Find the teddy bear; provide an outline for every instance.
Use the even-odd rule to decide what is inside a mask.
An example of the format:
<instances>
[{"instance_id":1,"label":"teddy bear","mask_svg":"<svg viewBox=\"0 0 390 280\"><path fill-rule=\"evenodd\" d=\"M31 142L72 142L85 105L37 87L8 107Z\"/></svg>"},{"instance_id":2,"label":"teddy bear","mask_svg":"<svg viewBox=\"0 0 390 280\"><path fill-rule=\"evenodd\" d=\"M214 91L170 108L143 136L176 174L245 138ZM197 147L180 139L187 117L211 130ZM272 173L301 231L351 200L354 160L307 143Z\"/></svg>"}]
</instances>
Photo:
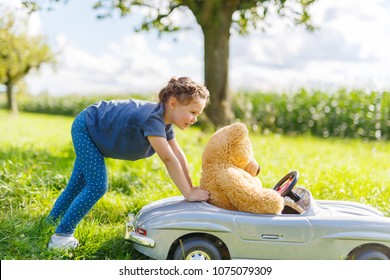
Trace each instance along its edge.
<instances>
[{"instance_id":1,"label":"teddy bear","mask_svg":"<svg viewBox=\"0 0 390 280\"><path fill-rule=\"evenodd\" d=\"M260 214L280 214L284 206L284 200L279 193L272 189L263 188L260 180L257 176L260 169L253 157L252 145L249 137L249 133L245 124L238 122L219 129L212 135L203 152L202 157L202 171L200 181L200 187L208 191L210 195L208 202L215 206L229 210L239 211Z\"/></svg>"}]
</instances>

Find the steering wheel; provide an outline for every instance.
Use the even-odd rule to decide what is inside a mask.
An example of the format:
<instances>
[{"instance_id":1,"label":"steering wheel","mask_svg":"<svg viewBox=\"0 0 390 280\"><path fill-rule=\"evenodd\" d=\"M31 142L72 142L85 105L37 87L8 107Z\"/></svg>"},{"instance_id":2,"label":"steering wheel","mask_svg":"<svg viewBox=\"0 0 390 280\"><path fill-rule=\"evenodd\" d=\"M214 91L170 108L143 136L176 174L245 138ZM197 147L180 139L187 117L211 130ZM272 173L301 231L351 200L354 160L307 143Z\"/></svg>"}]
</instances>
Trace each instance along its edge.
<instances>
[{"instance_id":1,"label":"steering wheel","mask_svg":"<svg viewBox=\"0 0 390 280\"><path fill-rule=\"evenodd\" d=\"M288 196L296 202L300 199L299 195L298 195L292 191L292 190L296 184L299 178L299 174L297 171L294 171L290 172L286 175L277 183L273 189L279 193L282 197Z\"/></svg>"}]
</instances>

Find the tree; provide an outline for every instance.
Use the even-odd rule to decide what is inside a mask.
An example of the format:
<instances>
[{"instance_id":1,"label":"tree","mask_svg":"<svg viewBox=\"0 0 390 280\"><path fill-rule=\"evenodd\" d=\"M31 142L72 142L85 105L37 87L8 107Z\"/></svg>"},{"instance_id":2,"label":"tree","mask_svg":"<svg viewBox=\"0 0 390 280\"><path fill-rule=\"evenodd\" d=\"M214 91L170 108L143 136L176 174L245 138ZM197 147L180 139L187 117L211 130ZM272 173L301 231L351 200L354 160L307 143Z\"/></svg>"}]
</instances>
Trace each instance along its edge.
<instances>
[{"instance_id":1,"label":"tree","mask_svg":"<svg viewBox=\"0 0 390 280\"><path fill-rule=\"evenodd\" d=\"M189 0L163 0L159 1L151 0L96 0L94 8L103 12L98 18L110 17L113 11L120 11L122 16L130 15L135 7L146 7L149 12L138 30L145 30L156 29L160 32L173 32L182 29L175 25L171 17L174 11L182 11L188 8L195 17L203 32L204 38L204 76L205 84L211 94L211 102L205 111L208 117L214 125L218 127L230 123L234 117L231 111L228 77L229 69L229 44L231 32L235 30L240 34L246 34L259 26L272 9L282 17L289 17L297 24L303 24L309 29L313 29L308 11L309 6L316 0ZM33 10L38 8L36 0L34 1L24 1L26 6ZM50 0L55 3L68 0Z\"/></svg>"},{"instance_id":2,"label":"tree","mask_svg":"<svg viewBox=\"0 0 390 280\"><path fill-rule=\"evenodd\" d=\"M15 85L29 73L33 69L38 69L43 63L54 62L54 56L49 47L45 42L43 38L39 36L29 36L24 32L19 31L16 27L16 20L14 14L8 13L0 17L0 83L2 83L6 86L7 104L7 109L14 113L18 113L18 108L14 90Z\"/></svg>"}]
</instances>

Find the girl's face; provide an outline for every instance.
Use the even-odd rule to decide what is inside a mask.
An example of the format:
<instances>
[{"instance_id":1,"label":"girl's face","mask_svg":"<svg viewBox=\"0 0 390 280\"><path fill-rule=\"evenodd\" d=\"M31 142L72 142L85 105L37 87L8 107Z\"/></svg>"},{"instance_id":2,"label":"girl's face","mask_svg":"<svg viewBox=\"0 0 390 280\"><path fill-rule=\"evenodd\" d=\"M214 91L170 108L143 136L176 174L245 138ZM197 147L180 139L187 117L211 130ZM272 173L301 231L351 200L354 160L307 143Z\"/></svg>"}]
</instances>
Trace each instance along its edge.
<instances>
[{"instance_id":1,"label":"girl's face","mask_svg":"<svg viewBox=\"0 0 390 280\"><path fill-rule=\"evenodd\" d=\"M201 98L195 98L191 100L191 102L186 105L181 104L177 99L173 97L168 101L170 109L170 122L174 124L178 127L183 130L193 124L197 121L197 117L201 114L204 109L206 104L206 100Z\"/></svg>"}]
</instances>

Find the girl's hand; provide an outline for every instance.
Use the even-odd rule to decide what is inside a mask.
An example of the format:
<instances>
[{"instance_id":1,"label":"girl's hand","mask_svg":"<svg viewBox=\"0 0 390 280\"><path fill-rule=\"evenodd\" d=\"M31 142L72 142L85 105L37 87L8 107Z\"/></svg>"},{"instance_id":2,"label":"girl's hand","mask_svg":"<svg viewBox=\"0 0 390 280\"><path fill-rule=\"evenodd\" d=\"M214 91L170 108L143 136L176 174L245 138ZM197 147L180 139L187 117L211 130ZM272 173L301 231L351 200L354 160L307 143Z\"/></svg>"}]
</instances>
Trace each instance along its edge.
<instances>
[{"instance_id":1,"label":"girl's hand","mask_svg":"<svg viewBox=\"0 0 390 280\"><path fill-rule=\"evenodd\" d=\"M250 174L254 177L258 175L260 172L260 167L254 158L251 159L251 160L244 169L244 170Z\"/></svg>"},{"instance_id":2,"label":"girl's hand","mask_svg":"<svg viewBox=\"0 0 390 280\"><path fill-rule=\"evenodd\" d=\"M201 189L198 187L192 187L190 192L184 196L187 201L207 201L209 198L209 193L205 190Z\"/></svg>"}]
</instances>

